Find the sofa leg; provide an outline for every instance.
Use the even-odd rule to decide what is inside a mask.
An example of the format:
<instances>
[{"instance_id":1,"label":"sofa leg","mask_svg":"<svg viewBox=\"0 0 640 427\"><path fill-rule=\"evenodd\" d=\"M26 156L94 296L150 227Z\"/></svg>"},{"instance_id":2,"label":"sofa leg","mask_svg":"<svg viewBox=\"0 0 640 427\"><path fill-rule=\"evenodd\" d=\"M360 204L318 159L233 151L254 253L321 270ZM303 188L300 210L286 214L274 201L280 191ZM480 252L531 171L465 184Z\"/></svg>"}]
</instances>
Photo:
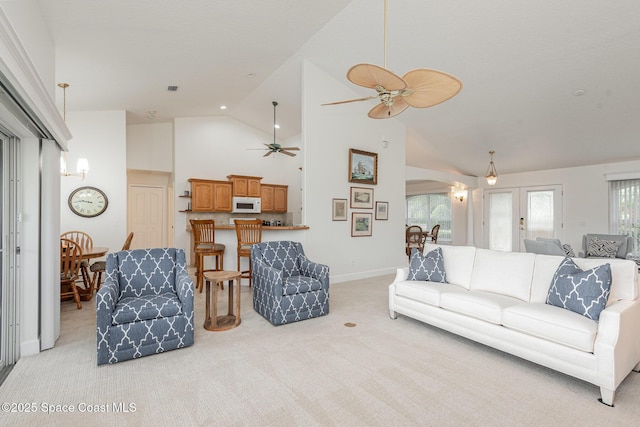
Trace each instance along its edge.
<instances>
[{"instance_id":1,"label":"sofa leg","mask_svg":"<svg viewBox=\"0 0 640 427\"><path fill-rule=\"evenodd\" d=\"M601 387L600 388L601 396L598 400L602 403L610 407L614 407L613 401L614 399L615 390L605 389L607 388Z\"/></svg>"},{"instance_id":2,"label":"sofa leg","mask_svg":"<svg viewBox=\"0 0 640 427\"><path fill-rule=\"evenodd\" d=\"M396 315L395 311L391 310L390 311L390 318L393 319L397 319L397 315Z\"/></svg>"}]
</instances>

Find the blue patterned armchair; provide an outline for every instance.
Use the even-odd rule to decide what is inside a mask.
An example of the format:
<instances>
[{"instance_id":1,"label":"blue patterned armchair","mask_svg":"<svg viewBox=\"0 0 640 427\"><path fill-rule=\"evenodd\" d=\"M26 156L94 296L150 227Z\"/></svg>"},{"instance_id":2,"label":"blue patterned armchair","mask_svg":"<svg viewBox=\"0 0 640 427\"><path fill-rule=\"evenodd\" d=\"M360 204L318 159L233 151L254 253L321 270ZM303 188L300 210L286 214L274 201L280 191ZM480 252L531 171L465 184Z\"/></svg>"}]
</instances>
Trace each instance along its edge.
<instances>
[{"instance_id":1,"label":"blue patterned armchair","mask_svg":"<svg viewBox=\"0 0 640 427\"><path fill-rule=\"evenodd\" d=\"M329 314L329 266L312 262L307 259L300 243L289 241L272 241L254 244L251 249L253 293L253 308L274 325L279 325Z\"/></svg>"},{"instance_id":2,"label":"blue patterned armchair","mask_svg":"<svg viewBox=\"0 0 640 427\"><path fill-rule=\"evenodd\" d=\"M97 365L110 364L189 346L194 343L194 285L186 270L186 260L184 250L173 248L158 248L123 251L108 254L106 261L106 276L104 282L96 296L97 324Z\"/></svg>"}]
</instances>

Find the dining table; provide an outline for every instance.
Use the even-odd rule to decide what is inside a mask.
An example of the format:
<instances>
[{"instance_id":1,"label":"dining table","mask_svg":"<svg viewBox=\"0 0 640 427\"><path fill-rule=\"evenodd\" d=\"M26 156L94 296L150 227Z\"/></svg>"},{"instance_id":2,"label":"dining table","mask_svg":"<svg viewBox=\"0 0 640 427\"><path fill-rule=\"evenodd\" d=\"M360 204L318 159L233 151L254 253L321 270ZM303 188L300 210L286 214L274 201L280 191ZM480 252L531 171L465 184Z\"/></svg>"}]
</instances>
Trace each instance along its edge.
<instances>
[{"instance_id":1,"label":"dining table","mask_svg":"<svg viewBox=\"0 0 640 427\"><path fill-rule=\"evenodd\" d=\"M78 289L82 301L90 301L94 292L94 287L95 285L89 276L89 266L92 259L99 258L105 256L109 250L109 247L94 246L89 248L83 248L82 255L82 259L87 262L82 264L82 272L83 282L85 286L84 289Z\"/></svg>"}]
</instances>

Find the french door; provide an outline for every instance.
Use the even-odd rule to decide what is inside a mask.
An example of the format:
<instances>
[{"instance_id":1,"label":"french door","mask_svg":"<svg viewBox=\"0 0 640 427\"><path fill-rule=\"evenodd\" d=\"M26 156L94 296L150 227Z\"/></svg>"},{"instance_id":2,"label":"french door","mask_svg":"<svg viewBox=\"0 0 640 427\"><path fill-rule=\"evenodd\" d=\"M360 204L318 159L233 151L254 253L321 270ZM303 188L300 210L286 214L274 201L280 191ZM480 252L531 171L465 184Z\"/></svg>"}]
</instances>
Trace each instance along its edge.
<instances>
[{"instance_id":1,"label":"french door","mask_svg":"<svg viewBox=\"0 0 640 427\"><path fill-rule=\"evenodd\" d=\"M484 247L495 250L508 251L524 251L524 239L534 239L538 237L553 238L560 238L562 229L562 185L552 185L550 186L528 187L486 190L484 197Z\"/></svg>"}]
</instances>

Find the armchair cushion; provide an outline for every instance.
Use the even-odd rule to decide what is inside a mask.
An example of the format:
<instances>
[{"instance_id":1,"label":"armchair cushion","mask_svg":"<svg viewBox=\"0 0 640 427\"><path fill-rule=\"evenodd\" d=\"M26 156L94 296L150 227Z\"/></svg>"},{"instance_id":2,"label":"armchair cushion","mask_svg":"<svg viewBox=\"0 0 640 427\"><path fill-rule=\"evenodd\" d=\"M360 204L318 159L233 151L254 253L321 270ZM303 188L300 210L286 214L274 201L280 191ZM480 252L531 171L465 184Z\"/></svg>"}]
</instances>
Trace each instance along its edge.
<instances>
[{"instance_id":1,"label":"armchair cushion","mask_svg":"<svg viewBox=\"0 0 640 427\"><path fill-rule=\"evenodd\" d=\"M292 276L285 279L284 278L283 295L289 295L302 294L311 291L316 291L322 289L322 284L316 279L309 277L299 275L297 276Z\"/></svg>"},{"instance_id":2,"label":"armchair cushion","mask_svg":"<svg viewBox=\"0 0 640 427\"><path fill-rule=\"evenodd\" d=\"M153 319L174 316L182 314L182 305L175 293L168 293L159 295L146 295L139 297L129 297L121 298L116 305L112 317L114 325L129 323L136 321Z\"/></svg>"}]
</instances>

